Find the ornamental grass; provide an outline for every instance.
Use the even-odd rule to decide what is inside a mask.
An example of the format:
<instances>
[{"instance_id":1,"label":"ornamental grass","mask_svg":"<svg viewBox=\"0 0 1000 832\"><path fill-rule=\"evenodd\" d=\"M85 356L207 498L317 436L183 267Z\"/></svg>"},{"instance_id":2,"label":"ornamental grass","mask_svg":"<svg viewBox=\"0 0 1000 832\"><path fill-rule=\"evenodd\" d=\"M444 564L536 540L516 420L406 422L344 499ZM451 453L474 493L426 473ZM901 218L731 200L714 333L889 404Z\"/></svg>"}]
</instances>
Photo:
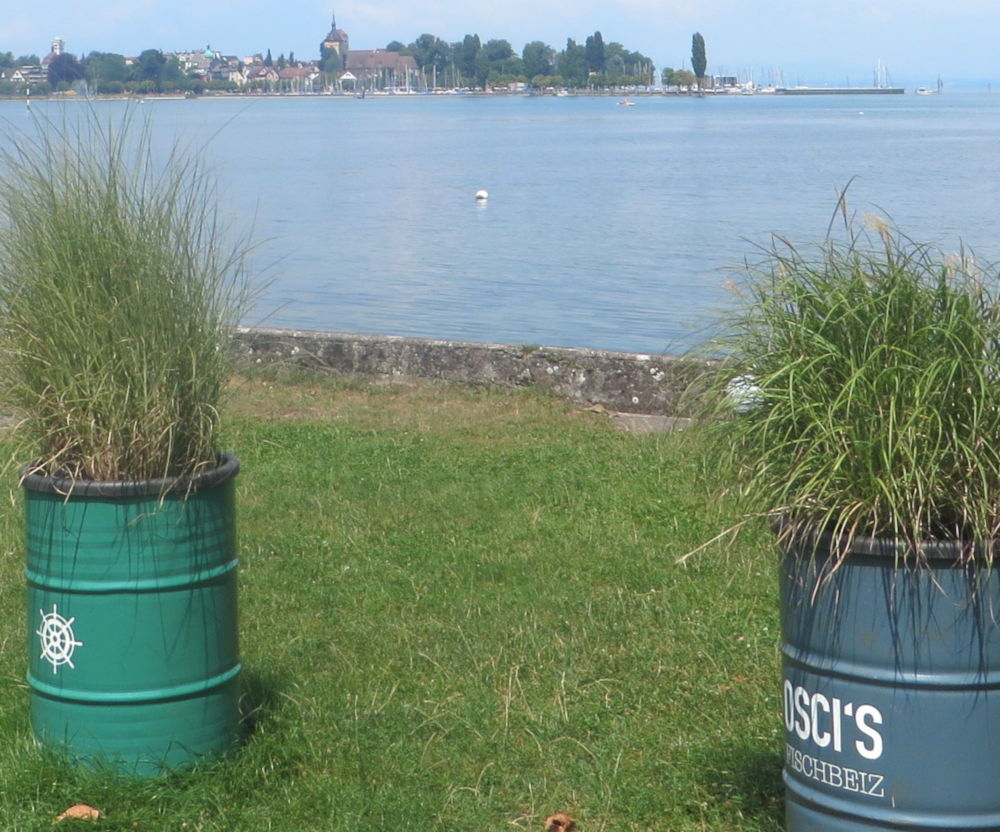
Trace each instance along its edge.
<instances>
[{"instance_id":1,"label":"ornamental grass","mask_svg":"<svg viewBox=\"0 0 1000 832\"><path fill-rule=\"evenodd\" d=\"M961 558L992 557L1000 526L1000 275L995 267L981 267L965 252L952 256L909 238L880 216L861 224L849 218L841 201L845 234L804 249L776 236L759 263L749 266L741 291L742 303L724 340L725 358L711 378L714 438L733 467L747 514L780 521L787 534L829 532L847 548L859 535L892 538L904 556L920 559L940 540L960 541Z\"/></svg>"},{"instance_id":2,"label":"ornamental grass","mask_svg":"<svg viewBox=\"0 0 1000 832\"><path fill-rule=\"evenodd\" d=\"M28 130L9 130L0 158L0 398L19 420L22 460L33 459L31 469L44 474L98 481L132 481L188 475L216 465L219 449L219 401L231 372L229 333L248 306L247 238L231 240L221 221L211 180L193 154L176 148L157 157L150 122L137 123L130 111L104 120L89 108L82 115L57 122L36 116Z\"/></svg>"}]
</instances>

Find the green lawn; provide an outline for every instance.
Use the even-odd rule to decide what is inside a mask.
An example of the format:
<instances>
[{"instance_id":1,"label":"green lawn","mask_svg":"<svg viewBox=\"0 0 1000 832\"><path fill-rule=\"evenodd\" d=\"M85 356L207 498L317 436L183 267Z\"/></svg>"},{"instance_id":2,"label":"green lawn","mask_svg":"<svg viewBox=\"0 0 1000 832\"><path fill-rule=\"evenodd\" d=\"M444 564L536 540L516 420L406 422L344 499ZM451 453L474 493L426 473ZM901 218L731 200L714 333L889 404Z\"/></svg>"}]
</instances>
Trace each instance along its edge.
<instances>
[{"instance_id":1,"label":"green lawn","mask_svg":"<svg viewBox=\"0 0 1000 832\"><path fill-rule=\"evenodd\" d=\"M711 546L681 566L675 560L725 527L728 509L709 498L713 460L701 457L694 437L623 435L598 414L581 412L538 394L438 387L378 388L298 378L295 382L258 378L237 383L228 416L230 446L242 460L238 496L241 549L241 633L249 740L234 757L204 771L136 784L70 771L33 748L27 725L20 504L15 491L0 511L0 682L7 690L0 700L0 828L7 830L343 830L536 830L555 811L575 816L579 832L606 830L778 830L782 828L777 607L774 564L766 532L748 533L738 547ZM105 813L99 823L53 821L58 812L83 801Z\"/></svg>"}]
</instances>

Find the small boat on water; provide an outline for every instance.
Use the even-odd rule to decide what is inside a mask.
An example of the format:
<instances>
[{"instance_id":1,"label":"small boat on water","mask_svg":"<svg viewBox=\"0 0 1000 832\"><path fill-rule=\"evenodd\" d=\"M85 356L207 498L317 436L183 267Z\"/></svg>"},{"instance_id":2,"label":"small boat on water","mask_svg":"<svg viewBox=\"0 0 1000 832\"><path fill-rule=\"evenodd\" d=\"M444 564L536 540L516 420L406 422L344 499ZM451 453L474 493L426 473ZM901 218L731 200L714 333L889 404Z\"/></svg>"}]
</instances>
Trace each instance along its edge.
<instances>
[{"instance_id":1,"label":"small boat on water","mask_svg":"<svg viewBox=\"0 0 1000 832\"><path fill-rule=\"evenodd\" d=\"M635 102L627 98L618 101L618 106L635 106Z\"/></svg>"},{"instance_id":2,"label":"small boat on water","mask_svg":"<svg viewBox=\"0 0 1000 832\"><path fill-rule=\"evenodd\" d=\"M921 87L915 89L915 94L920 95L929 95L940 94L942 91L943 83L939 76L937 81L937 85L936 89Z\"/></svg>"}]
</instances>

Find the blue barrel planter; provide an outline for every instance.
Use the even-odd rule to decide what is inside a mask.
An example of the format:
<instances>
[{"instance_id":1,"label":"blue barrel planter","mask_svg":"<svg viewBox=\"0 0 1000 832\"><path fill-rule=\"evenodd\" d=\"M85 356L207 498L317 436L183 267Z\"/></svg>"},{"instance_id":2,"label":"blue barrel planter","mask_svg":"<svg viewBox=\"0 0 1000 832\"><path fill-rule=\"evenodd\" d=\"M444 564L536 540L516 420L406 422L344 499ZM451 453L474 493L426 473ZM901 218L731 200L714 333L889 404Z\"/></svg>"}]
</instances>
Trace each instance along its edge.
<instances>
[{"instance_id":1,"label":"blue barrel planter","mask_svg":"<svg viewBox=\"0 0 1000 832\"><path fill-rule=\"evenodd\" d=\"M927 547L927 565L908 564L894 544L876 539L858 539L834 570L829 540L799 540L786 548L782 562L781 587L786 814L788 832L856 832L891 829L922 830L1000 830L1000 569L957 565L960 545L944 543Z\"/></svg>"},{"instance_id":2,"label":"blue barrel planter","mask_svg":"<svg viewBox=\"0 0 1000 832\"><path fill-rule=\"evenodd\" d=\"M229 455L218 468L192 478L136 483L69 482L35 475L24 477L27 553L27 627L32 728L38 741L74 762L139 777L152 776L216 757L234 747L239 735L239 679L234 482L240 463Z\"/></svg>"}]
</instances>

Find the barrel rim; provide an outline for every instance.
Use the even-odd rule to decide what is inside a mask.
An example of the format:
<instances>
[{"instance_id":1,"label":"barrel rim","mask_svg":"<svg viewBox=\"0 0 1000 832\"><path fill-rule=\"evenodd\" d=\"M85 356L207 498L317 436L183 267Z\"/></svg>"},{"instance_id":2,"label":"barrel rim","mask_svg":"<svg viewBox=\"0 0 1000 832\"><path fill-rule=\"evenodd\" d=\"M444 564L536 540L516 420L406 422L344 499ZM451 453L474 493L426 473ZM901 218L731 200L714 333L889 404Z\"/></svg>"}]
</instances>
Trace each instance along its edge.
<instances>
[{"instance_id":1,"label":"barrel rim","mask_svg":"<svg viewBox=\"0 0 1000 832\"><path fill-rule=\"evenodd\" d=\"M794 527L789 521L782 519L772 524L783 549L794 556L811 556L821 552L827 552L837 557L860 556L891 559L901 565L915 566L927 561L965 564L972 563L991 563L998 553L999 540L979 541L957 538L930 539L918 541L915 545L897 538L872 535L856 535L838 534L813 527Z\"/></svg>"},{"instance_id":2,"label":"barrel rim","mask_svg":"<svg viewBox=\"0 0 1000 832\"><path fill-rule=\"evenodd\" d=\"M217 485L236 476L241 468L238 458L230 453L222 453L219 458L219 464L213 468L194 475L131 481L98 481L46 475L37 472L32 464L21 470L21 486L27 491L48 494L56 494L65 497L133 498L138 497L157 497L172 493L188 494Z\"/></svg>"}]
</instances>

